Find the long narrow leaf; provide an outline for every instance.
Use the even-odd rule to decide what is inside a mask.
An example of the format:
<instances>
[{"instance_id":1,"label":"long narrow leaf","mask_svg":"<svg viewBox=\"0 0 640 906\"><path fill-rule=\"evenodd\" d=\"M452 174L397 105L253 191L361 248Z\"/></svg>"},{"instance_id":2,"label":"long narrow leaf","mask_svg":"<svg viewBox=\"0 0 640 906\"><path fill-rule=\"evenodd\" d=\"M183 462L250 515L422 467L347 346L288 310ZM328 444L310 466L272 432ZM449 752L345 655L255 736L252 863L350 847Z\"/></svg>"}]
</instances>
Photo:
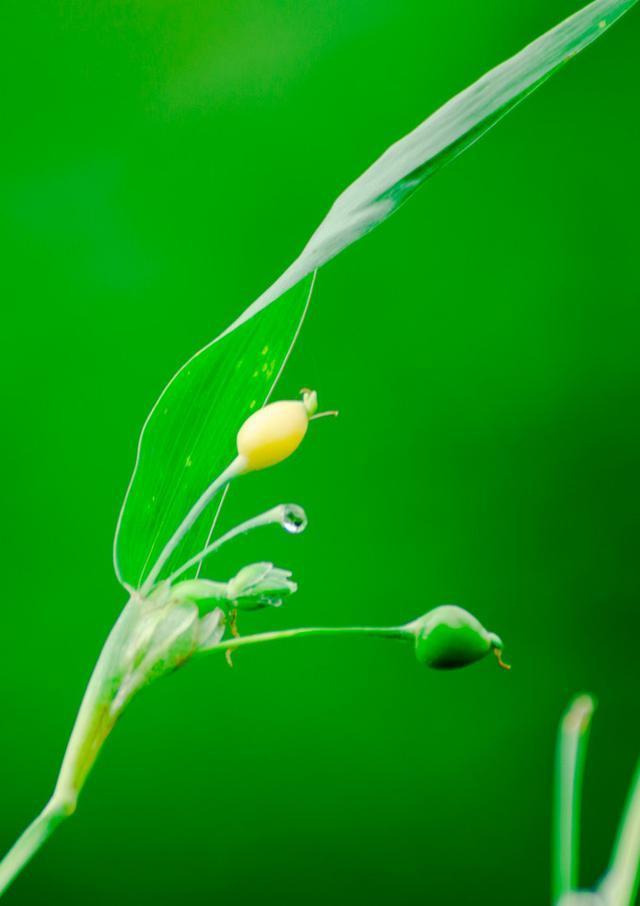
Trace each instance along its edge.
<instances>
[{"instance_id":1,"label":"long narrow leaf","mask_svg":"<svg viewBox=\"0 0 640 906\"><path fill-rule=\"evenodd\" d=\"M596 0L540 37L510 59L491 70L440 108L411 132L393 145L349 187L338 198L299 256L280 278L241 315L240 322L248 319L307 274L317 269L380 224L399 208L428 178L464 151L563 65L598 38L638 0Z\"/></svg>"},{"instance_id":2,"label":"long narrow leaf","mask_svg":"<svg viewBox=\"0 0 640 906\"><path fill-rule=\"evenodd\" d=\"M601 35L638 0L596 0L464 90L392 147L338 198L295 262L219 337L189 361L170 382L146 421L139 443L136 465L120 516L114 544L115 570L121 582L138 588L180 520L211 481L227 465L233 453L233 439L238 428L251 409L262 405L272 390L296 335L309 297L312 276L318 268L385 220L430 176L464 150L555 71ZM211 519L201 519L169 562L162 575L204 547Z\"/></svg>"}]
</instances>

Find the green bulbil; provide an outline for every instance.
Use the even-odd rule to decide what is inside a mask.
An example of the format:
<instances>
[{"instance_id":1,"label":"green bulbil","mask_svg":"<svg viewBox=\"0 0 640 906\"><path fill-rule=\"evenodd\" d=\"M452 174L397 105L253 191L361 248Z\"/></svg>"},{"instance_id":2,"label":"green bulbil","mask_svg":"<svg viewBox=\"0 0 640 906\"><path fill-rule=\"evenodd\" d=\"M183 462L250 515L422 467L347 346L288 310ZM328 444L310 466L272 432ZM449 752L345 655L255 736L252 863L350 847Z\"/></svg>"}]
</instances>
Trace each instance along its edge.
<instances>
[{"instance_id":1,"label":"green bulbil","mask_svg":"<svg viewBox=\"0 0 640 906\"><path fill-rule=\"evenodd\" d=\"M227 585L229 598L238 609L251 610L269 606L280 606L283 598L297 591L297 584L290 580L291 572L275 567L272 563L262 562L244 567Z\"/></svg>"},{"instance_id":2,"label":"green bulbil","mask_svg":"<svg viewBox=\"0 0 640 906\"><path fill-rule=\"evenodd\" d=\"M494 650L498 656L503 646L499 637L485 630L478 620L462 608L452 605L445 605L432 610L414 624L416 652L417 659L428 666L437 669L453 669L463 667L478 661Z\"/></svg>"}]
</instances>

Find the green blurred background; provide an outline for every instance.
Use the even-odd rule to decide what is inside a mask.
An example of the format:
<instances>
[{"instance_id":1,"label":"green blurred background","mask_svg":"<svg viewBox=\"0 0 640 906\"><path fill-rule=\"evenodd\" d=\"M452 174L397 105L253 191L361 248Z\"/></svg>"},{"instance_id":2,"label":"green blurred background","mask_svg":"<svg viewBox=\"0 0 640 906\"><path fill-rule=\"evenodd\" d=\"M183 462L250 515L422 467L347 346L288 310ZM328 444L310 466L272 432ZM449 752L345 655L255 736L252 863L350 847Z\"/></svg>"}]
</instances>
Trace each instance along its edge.
<instances>
[{"instance_id":1,"label":"green blurred background","mask_svg":"<svg viewBox=\"0 0 640 906\"><path fill-rule=\"evenodd\" d=\"M218 561L224 574L257 557L293 568L302 588L280 613L244 619L243 629L319 623L403 621L440 603L459 602L505 638L514 670L504 675L491 661L452 675L420 670L407 650L381 641L304 641L238 654L232 671L219 659L202 660L140 696L108 742L73 821L63 828L7 895L13 904L280 903L542 904L548 901L552 762L556 722L572 693L589 689L600 699L585 782L584 882L593 882L604 867L640 742L638 692L640 460L637 253L640 13L635 11L429 185L395 218L322 271L308 321L277 394L290 397L303 385L318 387L322 405L341 408L340 421L320 423L296 458L235 488L229 500L226 524L285 499L304 504L312 523L300 539L267 532L241 542ZM5 128L1 171L4 321L2 336L3 491L1 639L2 736L0 845L5 849L47 798L88 672L124 599L111 569L111 540L142 420L167 379L191 353L227 325L295 256L338 192L391 143L462 87L575 9L575 0L484 1L354 0L97 0L93 2L4 0L1 58Z\"/></svg>"}]
</instances>

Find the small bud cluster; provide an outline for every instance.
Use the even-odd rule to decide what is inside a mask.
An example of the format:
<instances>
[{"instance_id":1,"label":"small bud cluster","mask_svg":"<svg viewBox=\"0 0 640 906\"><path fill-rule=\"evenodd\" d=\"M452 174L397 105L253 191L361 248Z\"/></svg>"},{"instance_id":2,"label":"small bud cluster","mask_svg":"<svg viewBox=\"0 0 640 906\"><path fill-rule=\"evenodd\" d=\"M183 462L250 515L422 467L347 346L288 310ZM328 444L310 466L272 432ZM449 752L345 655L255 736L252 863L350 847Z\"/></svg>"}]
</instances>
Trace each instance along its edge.
<instances>
[{"instance_id":1,"label":"small bud cluster","mask_svg":"<svg viewBox=\"0 0 640 906\"><path fill-rule=\"evenodd\" d=\"M279 568L268 562L260 562L243 567L237 575L225 583L204 579L196 579L183 581L170 588L170 595L175 602L189 601L198 602L209 607L218 606L225 608L231 607L243 610L254 610L266 607L279 607L283 599L297 590L297 584L291 580L291 572Z\"/></svg>"},{"instance_id":2,"label":"small bud cluster","mask_svg":"<svg viewBox=\"0 0 640 906\"><path fill-rule=\"evenodd\" d=\"M279 607L282 603L282 599L297 590L297 584L291 580L291 572L273 566L273 564L264 562L250 565L242 569L227 585L227 593L229 598L238 609L252 610L270 606Z\"/></svg>"}]
</instances>

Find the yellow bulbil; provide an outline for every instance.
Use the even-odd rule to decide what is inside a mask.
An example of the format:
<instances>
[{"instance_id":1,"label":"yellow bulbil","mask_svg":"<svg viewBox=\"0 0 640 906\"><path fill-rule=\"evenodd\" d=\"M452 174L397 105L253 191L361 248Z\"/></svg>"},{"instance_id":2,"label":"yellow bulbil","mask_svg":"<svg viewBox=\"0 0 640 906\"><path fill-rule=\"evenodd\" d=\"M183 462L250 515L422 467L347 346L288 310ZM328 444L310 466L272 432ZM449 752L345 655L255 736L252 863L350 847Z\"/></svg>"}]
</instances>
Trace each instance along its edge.
<instances>
[{"instance_id":1,"label":"yellow bulbil","mask_svg":"<svg viewBox=\"0 0 640 906\"><path fill-rule=\"evenodd\" d=\"M244 422L237 436L237 445L238 453L246 462L245 471L253 471L263 469L281 462L294 452L302 441L307 431L309 420L309 412L302 401L279 401L268 405L253 414Z\"/></svg>"},{"instance_id":2,"label":"yellow bulbil","mask_svg":"<svg viewBox=\"0 0 640 906\"><path fill-rule=\"evenodd\" d=\"M317 413L317 395L315 391L302 389L302 401L280 401L267 405L248 417L238 432L237 439L238 458L233 465L236 475L267 468L284 460L298 448L306 433L309 421L328 415L338 415L336 411ZM251 408L256 401L252 401Z\"/></svg>"}]
</instances>

